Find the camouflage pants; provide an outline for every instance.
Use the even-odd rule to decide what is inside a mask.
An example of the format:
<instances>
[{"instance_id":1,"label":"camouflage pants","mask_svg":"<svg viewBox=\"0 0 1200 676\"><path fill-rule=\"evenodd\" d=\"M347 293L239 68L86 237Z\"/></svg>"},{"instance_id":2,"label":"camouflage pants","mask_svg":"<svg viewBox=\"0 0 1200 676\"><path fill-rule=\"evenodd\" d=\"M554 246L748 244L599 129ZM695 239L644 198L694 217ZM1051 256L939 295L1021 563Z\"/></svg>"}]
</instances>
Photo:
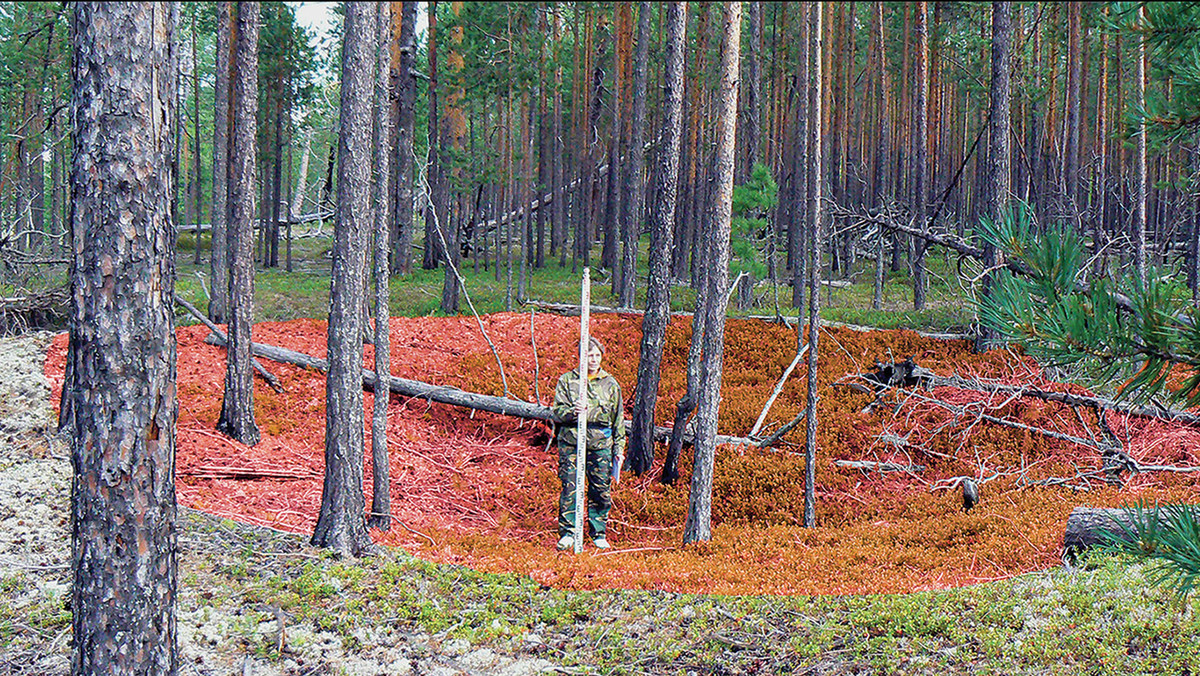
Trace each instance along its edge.
<instances>
[{"instance_id":1,"label":"camouflage pants","mask_svg":"<svg viewBox=\"0 0 1200 676\"><path fill-rule=\"evenodd\" d=\"M607 516L611 508L610 474L613 460L611 447L599 448L588 447L585 471L587 483L587 493L586 497L589 535L594 538L605 537ZM574 534L576 483L576 446L558 444L559 456L558 474L562 485L559 503L558 530L560 536Z\"/></svg>"}]
</instances>

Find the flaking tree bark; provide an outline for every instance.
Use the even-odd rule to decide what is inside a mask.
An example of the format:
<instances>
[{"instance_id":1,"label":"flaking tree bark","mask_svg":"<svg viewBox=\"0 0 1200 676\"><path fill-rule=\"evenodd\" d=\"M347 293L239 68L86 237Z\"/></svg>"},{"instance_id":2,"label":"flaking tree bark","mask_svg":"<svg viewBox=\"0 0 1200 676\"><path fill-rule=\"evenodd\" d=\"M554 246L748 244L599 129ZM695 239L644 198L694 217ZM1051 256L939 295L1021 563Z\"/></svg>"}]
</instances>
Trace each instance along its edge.
<instances>
[{"instance_id":1,"label":"flaking tree bark","mask_svg":"<svg viewBox=\"0 0 1200 676\"><path fill-rule=\"evenodd\" d=\"M374 365L376 374L390 375L389 301L389 202L393 194L389 184L389 155L391 134L389 96L389 52L386 46L390 34L391 8L394 4L379 4L377 14L377 51L375 93L376 106L374 156L375 181L374 186L374 305L375 315L374 338ZM389 462L387 436L387 418L389 393L376 391L373 402L372 425L372 449L373 495L368 525L387 531L390 527Z\"/></svg>"},{"instance_id":2,"label":"flaking tree bark","mask_svg":"<svg viewBox=\"0 0 1200 676\"><path fill-rule=\"evenodd\" d=\"M75 253L72 265L71 337L75 379L72 427L72 558L74 585L71 603L73 635L72 674L174 674L178 663L174 606L177 593L176 500L174 486L176 346L172 298L175 284L173 203L174 141L170 122L175 107L178 70L174 32L179 13L177 3L79 3L72 6L72 119L74 150L71 173L71 219Z\"/></svg>"},{"instance_id":3,"label":"flaking tree bark","mask_svg":"<svg viewBox=\"0 0 1200 676\"><path fill-rule=\"evenodd\" d=\"M738 75L741 17L741 1L725 3L720 77L717 102L716 157L712 191L708 206L709 220L712 224L705 265L710 267L703 288L709 299L705 302L703 346L704 358L697 407L697 425L694 464L683 541L687 543L711 539L711 501L721 375L723 358L723 344L727 298L729 250L734 167L735 163Z\"/></svg>"},{"instance_id":4,"label":"flaking tree bark","mask_svg":"<svg viewBox=\"0 0 1200 676\"><path fill-rule=\"evenodd\" d=\"M641 348L628 446L629 467L638 475L650 470L654 459L653 432L661 362L670 310L671 252L673 245L673 227L678 196L679 154L682 133L683 61L686 26L686 2L668 3L666 17L666 71L663 84L665 112L662 133L663 144L657 155L658 199L651 223L646 311L643 319Z\"/></svg>"},{"instance_id":5,"label":"flaking tree bark","mask_svg":"<svg viewBox=\"0 0 1200 676\"><path fill-rule=\"evenodd\" d=\"M253 305L254 272L253 268L254 204L256 193L256 120L258 93L257 80L257 54L260 6L258 2L239 2L236 6L234 59L230 71L232 105L228 165L228 212L226 244L229 265L228 320L229 341L224 396L217 429L244 444L253 445L259 441L260 433L255 422L253 406L253 371L250 351Z\"/></svg>"},{"instance_id":6,"label":"flaking tree bark","mask_svg":"<svg viewBox=\"0 0 1200 676\"><path fill-rule=\"evenodd\" d=\"M373 90L375 20L378 12L376 3L352 2L346 3L342 57L337 202L331 281L331 294L327 344L329 365L326 393L325 470L320 513L310 544L331 548L343 555L358 556L367 553L371 544L366 528L363 486L363 451L362 334L366 237L370 223L370 177L371 105Z\"/></svg>"},{"instance_id":7,"label":"flaking tree bark","mask_svg":"<svg viewBox=\"0 0 1200 676\"><path fill-rule=\"evenodd\" d=\"M211 215L211 242L210 273L212 289L208 309L209 318L218 323L228 323L229 263L227 251L228 193L228 155L230 87L230 64L234 40L234 27L231 20L233 3L226 1L217 2L217 23L215 64L212 204Z\"/></svg>"}]
</instances>

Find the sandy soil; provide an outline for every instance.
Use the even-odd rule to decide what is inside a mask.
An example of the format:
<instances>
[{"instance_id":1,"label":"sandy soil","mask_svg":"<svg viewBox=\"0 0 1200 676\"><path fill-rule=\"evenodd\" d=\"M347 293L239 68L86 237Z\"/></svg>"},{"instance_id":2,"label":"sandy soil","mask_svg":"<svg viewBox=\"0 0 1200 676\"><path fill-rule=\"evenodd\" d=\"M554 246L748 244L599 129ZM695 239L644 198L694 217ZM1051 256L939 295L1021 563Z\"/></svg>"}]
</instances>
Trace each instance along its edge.
<instances>
[{"instance_id":1,"label":"sandy soil","mask_svg":"<svg viewBox=\"0 0 1200 676\"><path fill-rule=\"evenodd\" d=\"M382 624L360 638L361 651L345 652L342 636L313 627L290 625L286 613L258 622L275 610L248 603L245 595L234 592L214 594L213 587L230 583L213 575L220 567L245 562L235 554L251 546L257 554L255 565L267 569L288 558L314 559L318 555L297 536L235 524L189 510L180 510L180 589L177 613L181 674L254 676L339 674L366 676L381 674L499 674L517 676L558 670L554 665L538 657L507 655L486 647ZM50 385L43 373L43 361L52 333L32 333L0 340L0 618L12 621L0 649L0 675L56 676L69 673L70 647L69 601L71 585L69 504L71 471L68 443L53 434L57 425L50 399ZM287 646L278 660L261 657L261 647L277 640L283 627ZM532 635L521 640L525 643L539 640Z\"/></svg>"}]
</instances>

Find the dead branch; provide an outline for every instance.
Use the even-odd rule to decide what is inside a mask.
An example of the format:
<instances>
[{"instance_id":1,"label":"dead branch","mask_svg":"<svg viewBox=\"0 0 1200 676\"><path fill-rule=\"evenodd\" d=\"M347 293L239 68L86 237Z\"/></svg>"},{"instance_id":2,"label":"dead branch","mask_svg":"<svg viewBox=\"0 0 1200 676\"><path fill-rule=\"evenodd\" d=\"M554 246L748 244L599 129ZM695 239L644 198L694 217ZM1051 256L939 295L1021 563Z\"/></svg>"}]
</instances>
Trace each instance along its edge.
<instances>
[{"instance_id":1,"label":"dead branch","mask_svg":"<svg viewBox=\"0 0 1200 676\"><path fill-rule=\"evenodd\" d=\"M781 392L789 376L806 353L809 347L807 342L797 353L792 361L782 375L752 428L748 436L752 438L756 436L774 402Z\"/></svg>"},{"instance_id":2,"label":"dead branch","mask_svg":"<svg viewBox=\"0 0 1200 676\"><path fill-rule=\"evenodd\" d=\"M949 233L942 234L930 231L923 231L917 227L886 217L862 213L834 205L833 215L852 219L855 223L873 225L907 234L926 242L926 246L936 244L981 261L985 259L983 249L975 247ZM1019 259L1006 258L1002 266L1015 274L1028 277L1034 272ZM1123 294L1111 293L1114 304L1123 311L1136 315L1137 311L1131 299ZM1086 293L1090 292L1090 286L1083 282L1077 282L1075 286L1076 290ZM1178 318L1184 322L1187 318Z\"/></svg>"},{"instance_id":3,"label":"dead branch","mask_svg":"<svg viewBox=\"0 0 1200 676\"><path fill-rule=\"evenodd\" d=\"M219 329L217 325L210 320L193 305L175 293L174 298L175 302L200 321L208 328L216 338L219 346L225 346L228 341L227 335ZM256 359L252 359L255 370L268 384L274 391L282 393L284 389L279 380Z\"/></svg>"},{"instance_id":4,"label":"dead branch","mask_svg":"<svg viewBox=\"0 0 1200 676\"><path fill-rule=\"evenodd\" d=\"M1014 394L1020 396L1061 403L1071 406L1081 406L1096 409L1110 410L1130 415L1176 422L1194 426L1200 426L1200 416L1190 412L1149 406L1142 406L1123 403L1100 397L1049 391L1030 386L1020 387L967 379L956 375L947 377L934 376L932 382L933 387L941 386L995 393Z\"/></svg>"}]
</instances>

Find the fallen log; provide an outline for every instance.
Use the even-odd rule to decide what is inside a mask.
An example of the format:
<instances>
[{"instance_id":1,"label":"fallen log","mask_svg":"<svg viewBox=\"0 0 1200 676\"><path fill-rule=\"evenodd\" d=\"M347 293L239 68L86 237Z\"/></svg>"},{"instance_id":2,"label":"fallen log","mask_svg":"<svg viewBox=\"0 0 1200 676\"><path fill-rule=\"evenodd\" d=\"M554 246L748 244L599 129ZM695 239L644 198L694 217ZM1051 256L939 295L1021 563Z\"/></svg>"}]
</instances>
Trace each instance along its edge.
<instances>
[{"instance_id":1,"label":"fallen log","mask_svg":"<svg viewBox=\"0 0 1200 676\"><path fill-rule=\"evenodd\" d=\"M542 311L563 316L575 317L581 314L580 305L545 302L547 301L527 300L523 304ZM620 314L645 315L644 310L632 308L619 308L595 305L589 305L589 314ZM677 316L690 317L692 313L683 311L672 312L670 316Z\"/></svg>"},{"instance_id":2,"label":"fallen log","mask_svg":"<svg viewBox=\"0 0 1200 676\"><path fill-rule=\"evenodd\" d=\"M390 392L403 396L525 419L537 420L556 424L560 421L550 408L511 398L468 392L451 386L442 386L391 376L387 383ZM272 360L323 372L328 370L328 361L285 348L259 343L252 343L252 354ZM757 443L750 439L717 434L716 444L751 445ZM363 368L362 375L364 388L374 393L377 381L376 372ZM655 426L654 437L657 442L669 439L671 428ZM685 438L690 443L694 441L694 436L689 433Z\"/></svg>"},{"instance_id":3,"label":"fallen log","mask_svg":"<svg viewBox=\"0 0 1200 676\"><path fill-rule=\"evenodd\" d=\"M974 338L974 334L946 332L931 332L909 329L896 329L900 330L909 330L921 337L937 340L968 340ZM831 328L842 328L862 332L889 330L880 328L825 320L821 320L821 326ZM751 315L745 318L771 322L775 323L782 322L789 326L794 326L798 322L795 317L760 315Z\"/></svg>"},{"instance_id":4,"label":"fallen log","mask_svg":"<svg viewBox=\"0 0 1200 676\"><path fill-rule=\"evenodd\" d=\"M860 470L864 472L876 471L881 473L892 472L902 472L918 474L924 472L926 466L920 465L903 465L895 463L867 461L835 460L835 466Z\"/></svg>"},{"instance_id":5,"label":"fallen log","mask_svg":"<svg viewBox=\"0 0 1200 676\"><path fill-rule=\"evenodd\" d=\"M220 330L218 326L212 322L192 304L176 294L174 298L175 302L204 324L216 338L219 346L224 347L228 340L226 334ZM284 389L277 377L269 371L254 358L252 362L255 370L268 384L274 391L282 393Z\"/></svg>"},{"instance_id":6,"label":"fallen log","mask_svg":"<svg viewBox=\"0 0 1200 676\"><path fill-rule=\"evenodd\" d=\"M1064 534L1063 549L1064 558L1073 559L1080 553L1090 548L1103 544L1105 536L1109 534L1122 541L1132 542L1124 526L1136 532L1128 510L1120 508L1103 508L1075 507L1068 518ZM1161 508L1158 512L1158 523L1160 527L1167 523L1168 510ZM1200 519L1200 508L1194 506L1190 508ZM1151 514L1154 510L1148 510L1145 514Z\"/></svg>"},{"instance_id":7,"label":"fallen log","mask_svg":"<svg viewBox=\"0 0 1200 676\"><path fill-rule=\"evenodd\" d=\"M314 471L303 472L299 471L267 468L235 467L211 466L200 466L190 469L178 471L178 475L199 479L252 480L266 479L279 480L300 480L318 478L322 475Z\"/></svg>"}]
</instances>

